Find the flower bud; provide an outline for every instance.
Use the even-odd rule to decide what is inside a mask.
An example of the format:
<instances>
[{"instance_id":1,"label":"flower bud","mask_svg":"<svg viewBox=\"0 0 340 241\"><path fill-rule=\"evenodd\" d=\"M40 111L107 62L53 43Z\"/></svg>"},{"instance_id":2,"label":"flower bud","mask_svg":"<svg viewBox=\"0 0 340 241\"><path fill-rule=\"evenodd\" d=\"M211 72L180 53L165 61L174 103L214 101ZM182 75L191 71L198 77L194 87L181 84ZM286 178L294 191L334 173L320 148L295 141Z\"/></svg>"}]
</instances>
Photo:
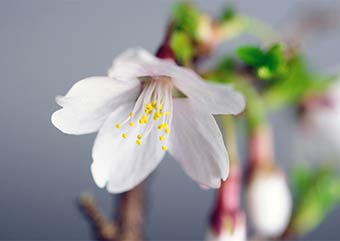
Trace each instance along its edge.
<instances>
[{"instance_id":1,"label":"flower bud","mask_svg":"<svg viewBox=\"0 0 340 241\"><path fill-rule=\"evenodd\" d=\"M246 240L246 222L245 215L240 206L241 178L241 171L235 164L231 166L229 178L223 182L218 192L217 196L216 205L211 217L210 228L207 236L207 240L212 241L239 241Z\"/></svg>"},{"instance_id":2,"label":"flower bud","mask_svg":"<svg viewBox=\"0 0 340 241\"><path fill-rule=\"evenodd\" d=\"M235 215L228 215L224 216L221 220L223 222L222 227L220 230L216 230L213 226L209 229L206 240L209 241L245 241L246 239L246 225L245 216L243 212L239 212Z\"/></svg>"},{"instance_id":3,"label":"flower bud","mask_svg":"<svg viewBox=\"0 0 340 241\"><path fill-rule=\"evenodd\" d=\"M292 210L292 200L291 195L284 173L274 168L256 168L252 173L247 190L247 205L250 218L256 231L260 236L269 237L277 237L284 232L289 222Z\"/></svg>"}]
</instances>

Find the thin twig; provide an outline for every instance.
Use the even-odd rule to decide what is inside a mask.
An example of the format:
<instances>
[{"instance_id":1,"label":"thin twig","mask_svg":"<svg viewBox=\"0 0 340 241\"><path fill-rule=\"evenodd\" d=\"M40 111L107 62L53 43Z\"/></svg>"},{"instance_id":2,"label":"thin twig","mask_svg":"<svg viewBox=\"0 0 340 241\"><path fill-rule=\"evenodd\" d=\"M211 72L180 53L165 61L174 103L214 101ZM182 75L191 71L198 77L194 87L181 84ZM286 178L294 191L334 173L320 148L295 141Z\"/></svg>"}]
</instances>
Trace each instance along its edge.
<instances>
[{"instance_id":1,"label":"thin twig","mask_svg":"<svg viewBox=\"0 0 340 241\"><path fill-rule=\"evenodd\" d=\"M86 194L80 197L79 201L80 205L88 216L89 218L92 222L96 230L97 235L102 239L107 241L116 239L118 232L118 227L116 223L108 219L99 208L95 201L94 197L92 195Z\"/></svg>"},{"instance_id":2,"label":"thin twig","mask_svg":"<svg viewBox=\"0 0 340 241\"><path fill-rule=\"evenodd\" d=\"M94 227L96 233L100 239L107 241L119 240L124 241L143 241L144 205L144 184L141 184L131 190L120 195L121 200L120 213L120 220L119 225L117 222L109 220L103 213L100 209L95 201L94 197L88 194L83 195L79 200L79 203L83 210L87 215Z\"/></svg>"}]
</instances>

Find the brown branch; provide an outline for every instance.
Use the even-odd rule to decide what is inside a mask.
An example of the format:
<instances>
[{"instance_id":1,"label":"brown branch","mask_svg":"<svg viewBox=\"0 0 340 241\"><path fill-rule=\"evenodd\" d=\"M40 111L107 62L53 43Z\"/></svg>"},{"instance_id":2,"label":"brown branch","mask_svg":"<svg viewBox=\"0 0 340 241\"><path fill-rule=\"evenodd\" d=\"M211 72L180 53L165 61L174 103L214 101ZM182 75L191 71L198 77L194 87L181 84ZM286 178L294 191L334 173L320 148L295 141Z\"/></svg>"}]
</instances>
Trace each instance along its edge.
<instances>
[{"instance_id":1,"label":"brown branch","mask_svg":"<svg viewBox=\"0 0 340 241\"><path fill-rule=\"evenodd\" d=\"M95 229L95 232L100 239L107 241L119 240L132 241L139 241L143 240L143 227L144 205L144 184L141 184L131 190L120 195L121 200L120 213L120 220L119 225L117 222L109 220L103 213L100 209L95 201L94 197L88 194L81 196L79 200L79 203L82 209L87 215L93 225Z\"/></svg>"},{"instance_id":2,"label":"brown branch","mask_svg":"<svg viewBox=\"0 0 340 241\"><path fill-rule=\"evenodd\" d=\"M119 238L119 240L123 241L139 241L143 240L143 228L144 206L144 191L145 187L143 183L133 189L121 195L121 199L122 203L120 210L121 210L121 228Z\"/></svg>"},{"instance_id":3,"label":"brown branch","mask_svg":"<svg viewBox=\"0 0 340 241\"><path fill-rule=\"evenodd\" d=\"M118 227L116 223L111 221L107 218L106 217L98 207L98 206L95 201L94 197L88 194L84 194L86 195L81 196L79 200L79 203L82 208L92 222L96 230L96 232L99 237L100 238L104 240L113 240L116 238L118 231Z\"/></svg>"}]
</instances>

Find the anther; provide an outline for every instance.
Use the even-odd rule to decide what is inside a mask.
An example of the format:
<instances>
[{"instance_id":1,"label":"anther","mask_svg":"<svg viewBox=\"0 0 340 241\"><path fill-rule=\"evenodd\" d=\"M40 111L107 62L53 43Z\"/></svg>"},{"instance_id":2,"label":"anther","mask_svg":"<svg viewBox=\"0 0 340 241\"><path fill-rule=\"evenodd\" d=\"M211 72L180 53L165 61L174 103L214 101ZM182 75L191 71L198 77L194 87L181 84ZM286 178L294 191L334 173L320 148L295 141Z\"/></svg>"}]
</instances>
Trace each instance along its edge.
<instances>
[{"instance_id":1,"label":"anther","mask_svg":"<svg viewBox=\"0 0 340 241\"><path fill-rule=\"evenodd\" d=\"M137 145L141 145L142 143L143 142L139 139L137 139L136 142Z\"/></svg>"},{"instance_id":2,"label":"anther","mask_svg":"<svg viewBox=\"0 0 340 241\"><path fill-rule=\"evenodd\" d=\"M157 112L156 114L155 112L154 119L154 120L158 120L162 115L162 113L161 112Z\"/></svg>"},{"instance_id":3,"label":"anther","mask_svg":"<svg viewBox=\"0 0 340 241\"><path fill-rule=\"evenodd\" d=\"M116 125L116 129L117 127L118 129L122 127L121 126L118 122Z\"/></svg>"},{"instance_id":4,"label":"anther","mask_svg":"<svg viewBox=\"0 0 340 241\"><path fill-rule=\"evenodd\" d=\"M150 110L150 109L154 108L153 107L151 103L147 103L146 105L146 109Z\"/></svg>"},{"instance_id":5,"label":"anther","mask_svg":"<svg viewBox=\"0 0 340 241\"><path fill-rule=\"evenodd\" d=\"M132 120L129 124L132 128L135 124Z\"/></svg>"},{"instance_id":6,"label":"anther","mask_svg":"<svg viewBox=\"0 0 340 241\"><path fill-rule=\"evenodd\" d=\"M131 113L129 115L131 119L133 116L133 112L129 112Z\"/></svg>"},{"instance_id":7,"label":"anther","mask_svg":"<svg viewBox=\"0 0 340 241\"><path fill-rule=\"evenodd\" d=\"M159 137L160 141L164 141L165 140L165 136L162 135Z\"/></svg>"},{"instance_id":8,"label":"anther","mask_svg":"<svg viewBox=\"0 0 340 241\"><path fill-rule=\"evenodd\" d=\"M128 136L126 133L123 133L122 136L125 140Z\"/></svg>"},{"instance_id":9,"label":"anther","mask_svg":"<svg viewBox=\"0 0 340 241\"><path fill-rule=\"evenodd\" d=\"M163 151L167 151L168 149L168 147L164 145L163 144L162 149Z\"/></svg>"},{"instance_id":10,"label":"anther","mask_svg":"<svg viewBox=\"0 0 340 241\"><path fill-rule=\"evenodd\" d=\"M142 138L142 134L138 134L137 137L140 141Z\"/></svg>"},{"instance_id":11,"label":"anther","mask_svg":"<svg viewBox=\"0 0 340 241\"><path fill-rule=\"evenodd\" d=\"M170 116L170 112L168 111L166 111L165 114L166 116Z\"/></svg>"}]
</instances>

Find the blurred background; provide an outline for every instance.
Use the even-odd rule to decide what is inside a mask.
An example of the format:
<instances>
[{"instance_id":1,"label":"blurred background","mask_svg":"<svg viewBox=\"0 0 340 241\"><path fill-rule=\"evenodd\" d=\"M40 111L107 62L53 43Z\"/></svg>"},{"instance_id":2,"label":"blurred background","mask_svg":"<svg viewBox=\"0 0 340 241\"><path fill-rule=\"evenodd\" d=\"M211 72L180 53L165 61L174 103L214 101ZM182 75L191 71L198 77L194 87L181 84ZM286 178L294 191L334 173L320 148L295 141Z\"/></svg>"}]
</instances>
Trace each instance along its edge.
<instances>
[{"instance_id":1,"label":"blurred background","mask_svg":"<svg viewBox=\"0 0 340 241\"><path fill-rule=\"evenodd\" d=\"M58 94L63 94L77 81L87 76L105 75L112 62L113 57L132 46L141 46L154 53L162 40L174 1L167 0L103 1L86 1L0 0L0 73L1 79L0 112L0 239L92 239L93 235L88 222L78 208L76 202L78 196L84 191L93 193L106 213L114 215L112 196L95 186L90 173L91 151L95 135L77 136L65 135L53 127L50 121L51 114L58 109L53 98ZM176 161L167 156L150 179L146 223L146 238L154 240L202 240L205 235L214 197L214 191L201 189L186 176ZM270 24L279 30L289 32L289 26L299 21L299 16L310 8L340 9L340 3L336 0L296 0L274 1L269 0L207 1L193 1L204 11L214 15L226 3L232 3L239 12L250 15ZM338 27L331 31L318 34L304 44L304 49L313 67L318 70L325 70L332 66L340 66L340 32ZM275 130L276 153L280 165L289 170L291 165L291 139L294 135L294 125L289 110L271 116ZM304 240L337 240L340 236L340 208L330 214L322 225L304 238ZM224 47L228 49L253 40L246 36L231 42Z\"/></svg>"}]
</instances>

